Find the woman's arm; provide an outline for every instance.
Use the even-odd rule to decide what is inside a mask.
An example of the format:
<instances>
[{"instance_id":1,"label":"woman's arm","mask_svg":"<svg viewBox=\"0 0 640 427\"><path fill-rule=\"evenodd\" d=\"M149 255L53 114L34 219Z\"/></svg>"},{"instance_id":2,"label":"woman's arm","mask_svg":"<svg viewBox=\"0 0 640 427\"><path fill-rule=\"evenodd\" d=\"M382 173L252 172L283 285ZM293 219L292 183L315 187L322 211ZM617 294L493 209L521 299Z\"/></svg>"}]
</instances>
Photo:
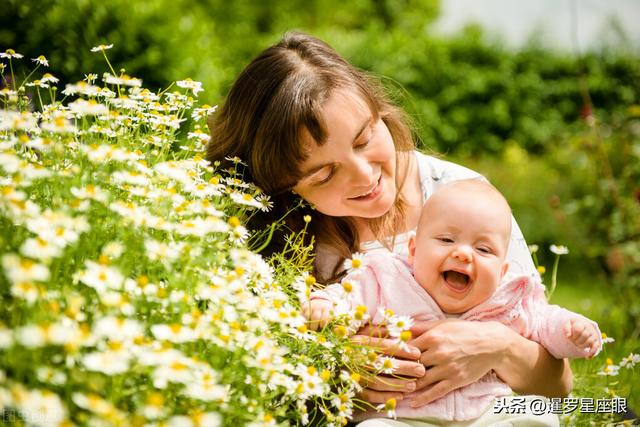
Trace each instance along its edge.
<instances>
[{"instance_id":1,"label":"woman's arm","mask_svg":"<svg viewBox=\"0 0 640 427\"><path fill-rule=\"evenodd\" d=\"M419 325L413 333L421 334L410 343L423 351L420 361L428 368L425 375L417 380L417 390L421 390L412 401L412 406L420 406L439 398L456 389L476 381L492 370L516 392L526 394L538 394L551 397L566 396L572 388L572 374L567 361L555 359L540 345L526 339L499 322L473 322L452 320Z\"/></svg>"},{"instance_id":2,"label":"woman's arm","mask_svg":"<svg viewBox=\"0 0 640 427\"><path fill-rule=\"evenodd\" d=\"M550 397L566 397L572 389L573 383L573 377L568 359L556 359L541 345L525 338L500 323L499 325L506 329L504 339L507 343L505 357L494 369L498 376L509 385L515 391L521 394L535 394Z\"/></svg>"}]
</instances>

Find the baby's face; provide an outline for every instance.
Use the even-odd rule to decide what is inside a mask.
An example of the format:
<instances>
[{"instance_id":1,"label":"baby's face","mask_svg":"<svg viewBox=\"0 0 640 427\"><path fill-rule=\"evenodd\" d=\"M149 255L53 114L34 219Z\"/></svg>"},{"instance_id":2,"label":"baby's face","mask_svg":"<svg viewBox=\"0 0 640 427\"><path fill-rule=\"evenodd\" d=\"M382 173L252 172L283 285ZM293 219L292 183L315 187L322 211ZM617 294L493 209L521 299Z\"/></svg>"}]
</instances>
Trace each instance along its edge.
<instances>
[{"instance_id":1,"label":"baby's face","mask_svg":"<svg viewBox=\"0 0 640 427\"><path fill-rule=\"evenodd\" d=\"M448 190L433 195L425 206L425 211L419 225L417 234L410 246L410 260L413 264L415 279L434 299L444 312L454 314L462 313L488 299L495 291L507 268L505 260L510 233L511 215L506 204L496 202L495 198L475 192Z\"/></svg>"}]
</instances>

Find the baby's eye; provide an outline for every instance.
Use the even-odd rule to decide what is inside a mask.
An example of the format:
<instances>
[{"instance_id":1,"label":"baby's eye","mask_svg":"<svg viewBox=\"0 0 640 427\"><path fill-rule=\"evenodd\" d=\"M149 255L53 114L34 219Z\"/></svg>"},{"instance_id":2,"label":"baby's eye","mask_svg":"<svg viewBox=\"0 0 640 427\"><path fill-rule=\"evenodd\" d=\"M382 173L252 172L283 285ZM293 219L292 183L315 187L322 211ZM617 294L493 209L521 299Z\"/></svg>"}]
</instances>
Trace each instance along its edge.
<instances>
[{"instance_id":1,"label":"baby's eye","mask_svg":"<svg viewBox=\"0 0 640 427\"><path fill-rule=\"evenodd\" d=\"M491 249L486 247L478 247L477 250L482 253L488 254L492 253Z\"/></svg>"},{"instance_id":2,"label":"baby's eye","mask_svg":"<svg viewBox=\"0 0 640 427\"><path fill-rule=\"evenodd\" d=\"M441 242L446 243L452 243L454 242L453 239L452 239L448 237L440 237L437 239Z\"/></svg>"}]
</instances>

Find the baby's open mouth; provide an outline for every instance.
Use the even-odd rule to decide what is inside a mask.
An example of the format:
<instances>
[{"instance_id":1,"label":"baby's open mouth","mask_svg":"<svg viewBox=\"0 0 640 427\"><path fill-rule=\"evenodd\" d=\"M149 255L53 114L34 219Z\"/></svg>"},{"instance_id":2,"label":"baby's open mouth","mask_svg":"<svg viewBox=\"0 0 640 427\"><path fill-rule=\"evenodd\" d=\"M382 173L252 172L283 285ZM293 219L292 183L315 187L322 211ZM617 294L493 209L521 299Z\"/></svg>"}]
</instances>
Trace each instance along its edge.
<instances>
[{"instance_id":1,"label":"baby's open mouth","mask_svg":"<svg viewBox=\"0 0 640 427\"><path fill-rule=\"evenodd\" d=\"M443 272L443 276L448 285L452 287L455 290L461 291L466 289L469 284L470 280L469 276L463 273L451 270Z\"/></svg>"}]
</instances>

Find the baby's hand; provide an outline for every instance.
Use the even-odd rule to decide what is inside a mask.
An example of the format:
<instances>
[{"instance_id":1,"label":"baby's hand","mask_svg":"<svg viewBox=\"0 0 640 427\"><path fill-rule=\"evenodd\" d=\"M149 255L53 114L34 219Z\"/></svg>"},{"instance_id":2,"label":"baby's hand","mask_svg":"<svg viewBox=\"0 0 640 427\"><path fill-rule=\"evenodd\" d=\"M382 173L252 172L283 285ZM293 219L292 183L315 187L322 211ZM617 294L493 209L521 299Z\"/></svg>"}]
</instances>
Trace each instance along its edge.
<instances>
[{"instance_id":1,"label":"baby's hand","mask_svg":"<svg viewBox=\"0 0 640 427\"><path fill-rule=\"evenodd\" d=\"M330 316L330 311L334 305L330 301L323 299L314 299L302 304L302 314L309 320L308 325L311 330L316 330L325 327L329 320Z\"/></svg>"},{"instance_id":2,"label":"baby's hand","mask_svg":"<svg viewBox=\"0 0 640 427\"><path fill-rule=\"evenodd\" d=\"M594 356L597 350L597 346L599 335L598 330L590 323L584 319L580 318L569 320L564 329L566 334L566 335L573 344L579 348L584 349L585 357L590 358Z\"/></svg>"}]
</instances>

